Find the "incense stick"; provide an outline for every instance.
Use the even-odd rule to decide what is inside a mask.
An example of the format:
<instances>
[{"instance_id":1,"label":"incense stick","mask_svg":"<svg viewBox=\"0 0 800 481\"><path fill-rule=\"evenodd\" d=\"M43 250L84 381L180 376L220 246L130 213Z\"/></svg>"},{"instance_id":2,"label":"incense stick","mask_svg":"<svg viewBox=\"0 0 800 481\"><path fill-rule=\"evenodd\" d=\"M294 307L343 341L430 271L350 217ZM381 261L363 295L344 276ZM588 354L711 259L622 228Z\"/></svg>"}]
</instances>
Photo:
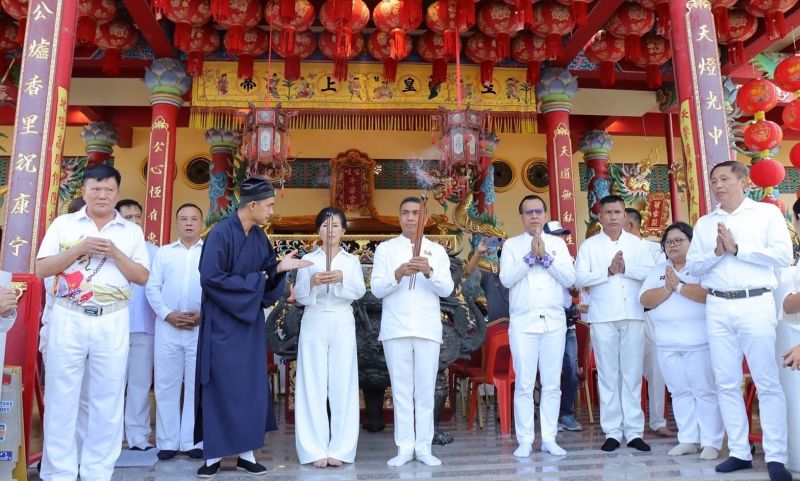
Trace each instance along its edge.
<instances>
[{"instance_id":1,"label":"incense stick","mask_svg":"<svg viewBox=\"0 0 800 481\"><path fill-rule=\"evenodd\" d=\"M426 209L427 195L423 194L421 197L420 208L417 228L414 241L412 257L419 257L421 250L421 245L424 234L424 230L426 218ZM409 282L409 290L413 290L415 286L416 273L413 273Z\"/></svg>"},{"instance_id":2,"label":"incense stick","mask_svg":"<svg viewBox=\"0 0 800 481\"><path fill-rule=\"evenodd\" d=\"M325 224L326 228L326 243L325 247L326 261L326 272L330 272L331 268L333 252L333 247L332 245L333 241L332 224L333 214L329 213L326 220ZM330 293L330 284L326 284L326 292Z\"/></svg>"}]
</instances>

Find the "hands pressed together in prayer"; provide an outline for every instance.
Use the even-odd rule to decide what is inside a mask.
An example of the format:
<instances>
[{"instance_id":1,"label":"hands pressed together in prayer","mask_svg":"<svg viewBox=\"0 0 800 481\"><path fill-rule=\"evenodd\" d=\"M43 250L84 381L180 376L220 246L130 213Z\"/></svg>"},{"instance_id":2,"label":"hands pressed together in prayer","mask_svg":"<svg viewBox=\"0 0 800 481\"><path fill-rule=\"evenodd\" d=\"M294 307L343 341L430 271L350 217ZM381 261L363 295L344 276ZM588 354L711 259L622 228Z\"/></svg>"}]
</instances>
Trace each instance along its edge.
<instances>
[{"instance_id":1,"label":"hands pressed together in prayer","mask_svg":"<svg viewBox=\"0 0 800 481\"><path fill-rule=\"evenodd\" d=\"M422 256L413 257L406 263L401 264L395 271L395 278L398 283L405 276L412 276L415 274L420 272L427 277L431 275L432 269L427 258Z\"/></svg>"},{"instance_id":2,"label":"hands pressed together in prayer","mask_svg":"<svg viewBox=\"0 0 800 481\"><path fill-rule=\"evenodd\" d=\"M542 232L538 231L533 234L531 242L531 252L536 258L540 259L544 257L546 253L545 248L544 242L540 233Z\"/></svg>"},{"instance_id":3,"label":"hands pressed together in prayer","mask_svg":"<svg viewBox=\"0 0 800 481\"><path fill-rule=\"evenodd\" d=\"M174 311L167 316L165 320L174 327L180 329L191 330L200 324L201 316L200 312L195 311L189 312L182 312Z\"/></svg>"},{"instance_id":4,"label":"hands pressed together in prayer","mask_svg":"<svg viewBox=\"0 0 800 481\"><path fill-rule=\"evenodd\" d=\"M110 258L113 260L118 261L122 257L127 257L111 240L97 237L86 237L74 247L81 256L100 255Z\"/></svg>"},{"instance_id":5,"label":"hands pressed together in prayer","mask_svg":"<svg viewBox=\"0 0 800 481\"><path fill-rule=\"evenodd\" d=\"M674 292L677 288L681 281L674 269L671 266L667 266L665 272L665 289L670 292Z\"/></svg>"},{"instance_id":6,"label":"hands pressed together in prayer","mask_svg":"<svg viewBox=\"0 0 800 481\"><path fill-rule=\"evenodd\" d=\"M714 251L716 256L721 256L728 252L735 255L738 253L738 246L734 240L732 232L722 223L717 223L717 233L716 246Z\"/></svg>"},{"instance_id":7,"label":"hands pressed together in prayer","mask_svg":"<svg viewBox=\"0 0 800 481\"><path fill-rule=\"evenodd\" d=\"M341 283L343 279L343 275L342 271L338 270L334 270L330 271L324 271L318 272L312 275L310 279L310 284L312 288L319 285L327 285Z\"/></svg>"},{"instance_id":8,"label":"hands pressed together in prayer","mask_svg":"<svg viewBox=\"0 0 800 481\"><path fill-rule=\"evenodd\" d=\"M616 274L625 272L625 262L622 251L618 251L613 258L611 263L608 268L608 277Z\"/></svg>"}]
</instances>

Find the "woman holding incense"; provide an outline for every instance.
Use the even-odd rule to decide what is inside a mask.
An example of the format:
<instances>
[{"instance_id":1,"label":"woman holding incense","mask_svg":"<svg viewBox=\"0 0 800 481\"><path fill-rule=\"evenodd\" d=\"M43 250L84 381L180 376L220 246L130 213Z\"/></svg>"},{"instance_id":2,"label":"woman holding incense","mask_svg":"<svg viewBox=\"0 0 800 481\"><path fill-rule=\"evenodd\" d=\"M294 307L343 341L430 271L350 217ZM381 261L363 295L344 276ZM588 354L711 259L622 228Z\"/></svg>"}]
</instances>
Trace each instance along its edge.
<instances>
[{"instance_id":1,"label":"woman holding incense","mask_svg":"<svg viewBox=\"0 0 800 481\"><path fill-rule=\"evenodd\" d=\"M337 467L354 462L359 430L359 401L355 327L352 302L362 297L366 291L362 268L358 258L340 247L340 241L345 232L347 221L343 211L331 207L320 210L316 218L315 225L320 236L321 246L302 258L314 262L311 266L298 270L295 286L295 300L305 307L300 330L297 364L295 410L296 449L301 464L313 463L316 468ZM330 401L330 421L326 402Z\"/></svg>"}]
</instances>

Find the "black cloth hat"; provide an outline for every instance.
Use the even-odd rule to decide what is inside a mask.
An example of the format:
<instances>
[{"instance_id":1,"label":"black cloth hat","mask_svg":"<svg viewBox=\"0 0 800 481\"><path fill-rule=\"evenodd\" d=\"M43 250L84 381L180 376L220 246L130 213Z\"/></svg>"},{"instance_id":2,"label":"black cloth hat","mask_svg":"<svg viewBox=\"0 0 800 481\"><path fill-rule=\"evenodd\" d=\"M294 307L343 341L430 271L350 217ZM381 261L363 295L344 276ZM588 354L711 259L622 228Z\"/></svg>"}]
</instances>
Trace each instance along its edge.
<instances>
[{"instance_id":1,"label":"black cloth hat","mask_svg":"<svg viewBox=\"0 0 800 481\"><path fill-rule=\"evenodd\" d=\"M263 200L275 196L275 190L271 182L259 177L250 177L243 181L240 187L240 204L246 204L250 202Z\"/></svg>"}]
</instances>

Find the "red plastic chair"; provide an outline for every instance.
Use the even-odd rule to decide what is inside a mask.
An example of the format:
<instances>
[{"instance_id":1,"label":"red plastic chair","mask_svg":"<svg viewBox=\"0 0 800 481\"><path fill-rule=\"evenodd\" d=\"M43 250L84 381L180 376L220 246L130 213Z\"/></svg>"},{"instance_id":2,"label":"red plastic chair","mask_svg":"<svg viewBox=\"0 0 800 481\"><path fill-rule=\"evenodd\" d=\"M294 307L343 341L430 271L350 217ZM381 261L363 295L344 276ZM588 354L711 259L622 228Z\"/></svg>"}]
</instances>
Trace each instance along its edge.
<instances>
[{"instance_id":1,"label":"red plastic chair","mask_svg":"<svg viewBox=\"0 0 800 481\"><path fill-rule=\"evenodd\" d=\"M472 430L474 426L474 419L477 405L478 389L481 384L491 384L495 386L501 429L501 436L508 436L511 432L511 412L513 398L511 388L515 378L511 358L511 354L508 333L507 329L498 329L487 338L485 345L486 360L484 373L470 378L471 385L470 406L468 421L469 429Z\"/></svg>"}]
</instances>

